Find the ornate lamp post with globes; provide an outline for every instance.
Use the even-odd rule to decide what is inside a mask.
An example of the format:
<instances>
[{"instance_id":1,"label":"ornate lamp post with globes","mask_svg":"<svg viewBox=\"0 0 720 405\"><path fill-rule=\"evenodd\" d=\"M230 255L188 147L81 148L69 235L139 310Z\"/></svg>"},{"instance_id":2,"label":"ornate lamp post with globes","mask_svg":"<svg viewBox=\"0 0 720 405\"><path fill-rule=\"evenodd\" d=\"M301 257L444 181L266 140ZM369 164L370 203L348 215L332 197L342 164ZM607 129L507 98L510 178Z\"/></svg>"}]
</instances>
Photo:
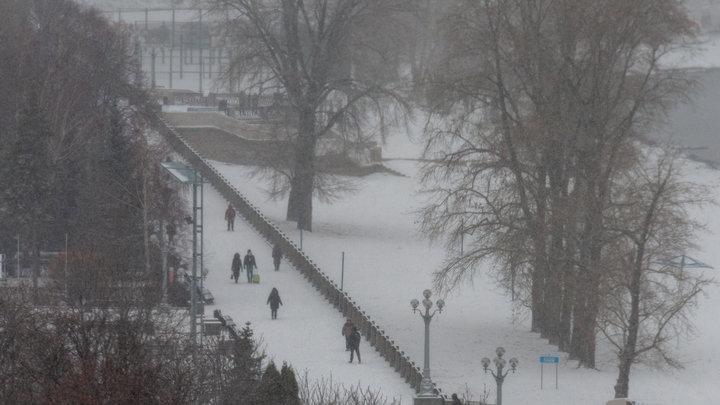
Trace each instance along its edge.
<instances>
[{"instance_id":1,"label":"ornate lamp post with globes","mask_svg":"<svg viewBox=\"0 0 720 405\"><path fill-rule=\"evenodd\" d=\"M420 405L417 403L434 403L436 399L442 399L434 393L432 380L430 375L429 356L430 347L429 344L429 327L432 317L438 312L442 312L445 305L444 301L440 299L436 301L437 309L430 314L433 303L429 299L432 293L428 288L422 293L425 298L422 303L425 308L425 313L417 309L420 303L415 298L410 302L414 312L420 311L420 315L423 319L425 324L424 362L423 376L419 393L415 401L415 405ZM430 401L426 401L422 399L430 399Z\"/></svg>"},{"instance_id":2,"label":"ornate lamp post with globes","mask_svg":"<svg viewBox=\"0 0 720 405\"><path fill-rule=\"evenodd\" d=\"M502 385L505 378L510 370L506 371L503 375L503 369L507 362L502 357L505 353L505 349L499 346L496 350L497 357L493 361L497 368L497 374L490 369L491 373L496 380L497 388L497 398L496 405L502 405ZM509 361L513 374L519 362L516 358L511 358ZM481 360L481 362L486 373L491 361L486 357Z\"/></svg>"}]
</instances>

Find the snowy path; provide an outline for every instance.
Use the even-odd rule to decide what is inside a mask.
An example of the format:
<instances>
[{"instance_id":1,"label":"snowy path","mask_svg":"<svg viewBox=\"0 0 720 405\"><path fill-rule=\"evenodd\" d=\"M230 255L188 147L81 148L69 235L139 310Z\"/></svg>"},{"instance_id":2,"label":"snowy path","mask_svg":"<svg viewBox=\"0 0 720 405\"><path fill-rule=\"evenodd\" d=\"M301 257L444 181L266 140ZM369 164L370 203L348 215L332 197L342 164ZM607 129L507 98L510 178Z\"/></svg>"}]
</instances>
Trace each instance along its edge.
<instances>
[{"instance_id":1,"label":"snowy path","mask_svg":"<svg viewBox=\"0 0 720 405\"><path fill-rule=\"evenodd\" d=\"M308 371L311 379L330 378L347 386L360 384L409 404L414 392L364 340L361 347L363 364L349 364L340 330L344 320L298 272L284 262L279 272L273 271L270 247L241 221L237 219L235 232L228 232L222 217L227 204L213 188L205 187L205 266L211 270L206 284L216 297L216 305L207 307L206 315L216 307L232 317L240 328L249 319L257 336L262 336L268 352L279 363L286 360L299 372ZM317 203L314 207L314 232L303 234L303 249L323 271L340 285L341 253L345 252L344 289L417 365L423 362L423 322L410 308L409 300L421 297L422 290L431 286L431 274L441 263L445 252L417 235L417 224L411 212L421 204L416 178L375 174L360 179L361 190L356 195L330 205ZM527 310L514 308L509 298L494 290L492 280L481 274L474 283L444 297L447 309L431 323L431 377L447 395L456 392L462 396L466 386L474 400L479 400L484 388L490 390L489 401L495 398L495 382L490 374L483 373L480 359L486 356L493 358L496 346L505 346L508 356L520 359L519 371L509 375L502 387L505 404L552 405L602 405L614 396L613 388L617 374L616 363L607 346L599 342L598 370L577 369L577 363L529 330ZM720 403L720 352L716 343L720 328L716 313L720 303L720 287L708 288L709 298L699 298L700 306L694 316L698 334L694 340L677 342L677 352L687 368L666 374L640 365L633 366L630 395L640 405L656 405L676 403ZM298 245L300 237L294 223L284 222L285 202L267 202L257 179L248 178L248 167L211 162L239 190ZM261 285L235 284L229 278L232 255L236 252L243 254L252 248L260 267ZM716 267L720 261L720 237L717 233L703 238L704 251L689 254ZM719 172L695 163L689 163L689 175L702 183L720 185ZM539 358L542 354L560 356L558 390L554 389L556 367L544 367L544 389L540 389L541 370ZM695 212L713 230L720 229L720 207L715 206ZM267 297L272 287L277 287L285 305L279 309L278 320L271 320ZM387 164L402 173L414 176L418 171L412 161L394 161ZM407 142L398 140L393 156L408 157L415 153Z\"/></svg>"},{"instance_id":2,"label":"snowy path","mask_svg":"<svg viewBox=\"0 0 720 405\"><path fill-rule=\"evenodd\" d=\"M213 187L204 187L205 251L204 263L209 272L205 285L215 296L215 306L206 306L205 315L212 316L213 309L220 309L224 315L231 315L239 330L249 320L257 338L261 338L269 356L279 365L286 360L300 375L307 369L310 379L330 378L347 386L360 384L364 388L370 386L373 391L380 390L386 397L402 399L407 405L415 391L363 340L360 350L363 364L350 364L341 330L344 319L341 313L331 307L299 273L283 260L280 271L274 272L271 256L271 247L241 220L236 220L234 232L228 232L222 216L228 204ZM257 260L261 284L247 284L246 273L241 273L238 285L230 277L230 264L234 253L239 252L243 257L248 249L252 250ZM265 305L272 287L277 287L284 305L279 308L277 320L271 320L269 305Z\"/></svg>"}]
</instances>

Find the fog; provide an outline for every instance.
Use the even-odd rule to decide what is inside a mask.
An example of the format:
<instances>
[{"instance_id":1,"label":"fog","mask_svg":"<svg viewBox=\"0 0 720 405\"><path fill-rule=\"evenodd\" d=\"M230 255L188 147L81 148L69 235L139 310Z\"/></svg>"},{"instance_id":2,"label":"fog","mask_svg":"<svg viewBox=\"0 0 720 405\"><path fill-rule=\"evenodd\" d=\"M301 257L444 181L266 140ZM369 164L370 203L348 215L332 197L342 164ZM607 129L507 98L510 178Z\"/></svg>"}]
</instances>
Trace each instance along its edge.
<instances>
[{"instance_id":1,"label":"fog","mask_svg":"<svg viewBox=\"0 0 720 405\"><path fill-rule=\"evenodd\" d=\"M689 104L675 106L670 112L668 117L669 125L656 132L652 136L657 140L668 141L672 144L682 147L687 154L693 159L709 163L714 167L720 167L720 147L718 143L720 136L720 68L713 68L691 73L698 82L698 91L692 97L693 101Z\"/></svg>"}]
</instances>

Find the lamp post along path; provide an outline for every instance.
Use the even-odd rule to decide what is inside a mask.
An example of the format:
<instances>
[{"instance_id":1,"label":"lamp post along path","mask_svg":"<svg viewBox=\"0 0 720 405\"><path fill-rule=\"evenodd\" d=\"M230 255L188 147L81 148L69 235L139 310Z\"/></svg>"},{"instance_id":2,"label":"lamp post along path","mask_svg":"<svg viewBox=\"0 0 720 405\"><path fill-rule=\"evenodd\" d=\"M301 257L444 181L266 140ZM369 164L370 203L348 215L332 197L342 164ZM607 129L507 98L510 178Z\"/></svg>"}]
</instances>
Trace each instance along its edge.
<instances>
[{"instance_id":1,"label":"lamp post along path","mask_svg":"<svg viewBox=\"0 0 720 405\"><path fill-rule=\"evenodd\" d=\"M193 186L193 213L192 217L193 235L192 268L190 313L191 321L190 329L191 339L191 344L196 345L199 343L197 337L197 300L203 297L197 297L198 263L202 267L203 245L203 218L202 214L203 190L203 185L206 181L197 169L188 167L184 164L180 162L161 162L160 165L162 167L179 182ZM200 204L198 204L198 190L200 194ZM200 288L202 288L202 278L200 281Z\"/></svg>"},{"instance_id":2,"label":"lamp post along path","mask_svg":"<svg viewBox=\"0 0 720 405\"><path fill-rule=\"evenodd\" d=\"M505 353L505 349L499 346L496 350L497 357L493 361L497 368L497 374L490 369L491 373L496 381L497 389L497 396L496 405L502 405L502 385L506 376L510 370L507 370L503 375L503 369L507 363L502 357ZM485 372L488 373L490 362L489 358L485 357L481 361ZM516 358L511 358L509 361L511 368L514 373L519 362Z\"/></svg>"},{"instance_id":3,"label":"lamp post along path","mask_svg":"<svg viewBox=\"0 0 720 405\"><path fill-rule=\"evenodd\" d=\"M416 400L429 399L433 400L437 399L442 403L442 398L435 394L430 372L430 337L429 328L431 320L435 314L442 311L445 305L444 301L440 299L436 301L437 309L431 313L430 310L434 304L429 299L432 293L428 288L422 293L425 298L422 303L425 309L424 315L422 310L417 309L420 303L418 300L414 299L410 302L414 312L418 312L424 321L425 327L424 354L424 365L423 376L419 392L415 402L424 402Z\"/></svg>"}]
</instances>

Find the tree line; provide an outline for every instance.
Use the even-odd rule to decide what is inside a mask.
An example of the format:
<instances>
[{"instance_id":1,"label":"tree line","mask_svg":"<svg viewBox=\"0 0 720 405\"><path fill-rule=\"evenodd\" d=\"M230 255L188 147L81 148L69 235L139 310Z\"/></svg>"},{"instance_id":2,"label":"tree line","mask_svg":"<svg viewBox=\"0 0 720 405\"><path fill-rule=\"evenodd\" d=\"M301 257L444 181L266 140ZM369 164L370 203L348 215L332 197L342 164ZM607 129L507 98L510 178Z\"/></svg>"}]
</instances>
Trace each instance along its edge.
<instances>
[{"instance_id":1,"label":"tree line","mask_svg":"<svg viewBox=\"0 0 720 405\"><path fill-rule=\"evenodd\" d=\"M20 267L32 269L33 284L37 287L43 252L77 252L71 257L86 263L101 264L109 276L120 280L139 279L157 285L158 273L150 271L159 261L159 249L150 243L150 236L162 230L180 235L184 202L179 189L158 167L156 162L170 158L171 150L147 135L152 132L150 119L157 111L143 88L142 75L131 45L129 27L120 25L111 26L97 10L81 7L72 1L50 1L28 2L7 0L0 3L1 74L0 79L0 228L0 245L5 253L15 252L18 243L21 251Z\"/></svg>"},{"instance_id":2,"label":"tree line","mask_svg":"<svg viewBox=\"0 0 720 405\"><path fill-rule=\"evenodd\" d=\"M169 255L176 268L182 265L186 205L182 190L156 164L174 156L150 125L159 108L148 94L128 26L111 23L97 11L68 0L1 0L0 9L0 246L3 252L14 251L18 236L22 246L21 265L13 270L17 276L22 268L31 268L33 282L0 287L0 402L4 404L102 404L106 403L179 404L315 405L345 403L386 404L387 400L376 392L296 378L293 368L284 362L280 370L267 357L248 322L236 338L206 336L201 347L189 341L187 313L183 308L160 306L160 251L150 238L155 234L181 237ZM188 292L172 284L170 303L179 306L186 305ZM41 263L43 251L57 253Z\"/></svg>"},{"instance_id":3,"label":"tree line","mask_svg":"<svg viewBox=\"0 0 720 405\"><path fill-rule=\"evenodd\" d=\"M587 368L595 368L597 339L601 336L616 352L619 368L615 397L628 397L630 369L634 363L680 366L671 343L693 325L688 316L710 279L668 262L694 249L703 225L690 215L689 208L713 203L708 190L684 177L677 151L650 143L648 135L662 124L671 105L689 99L694 86L690 76L671 65L673 55L688 55L696 31L679 1L615 1L503 0L478 2L454 1L436 21L438 36L429 58L430 68L424 88L429 112L425 157L430 160L423 173L430 201L422 212L424 231L446 243L449 258L435 276L436 288L447 291L479 276L487 269L490 276L530 312L531 329ZM466 242L463 256L457 253L461 238Z\"/></svg>"}]
</instances>

